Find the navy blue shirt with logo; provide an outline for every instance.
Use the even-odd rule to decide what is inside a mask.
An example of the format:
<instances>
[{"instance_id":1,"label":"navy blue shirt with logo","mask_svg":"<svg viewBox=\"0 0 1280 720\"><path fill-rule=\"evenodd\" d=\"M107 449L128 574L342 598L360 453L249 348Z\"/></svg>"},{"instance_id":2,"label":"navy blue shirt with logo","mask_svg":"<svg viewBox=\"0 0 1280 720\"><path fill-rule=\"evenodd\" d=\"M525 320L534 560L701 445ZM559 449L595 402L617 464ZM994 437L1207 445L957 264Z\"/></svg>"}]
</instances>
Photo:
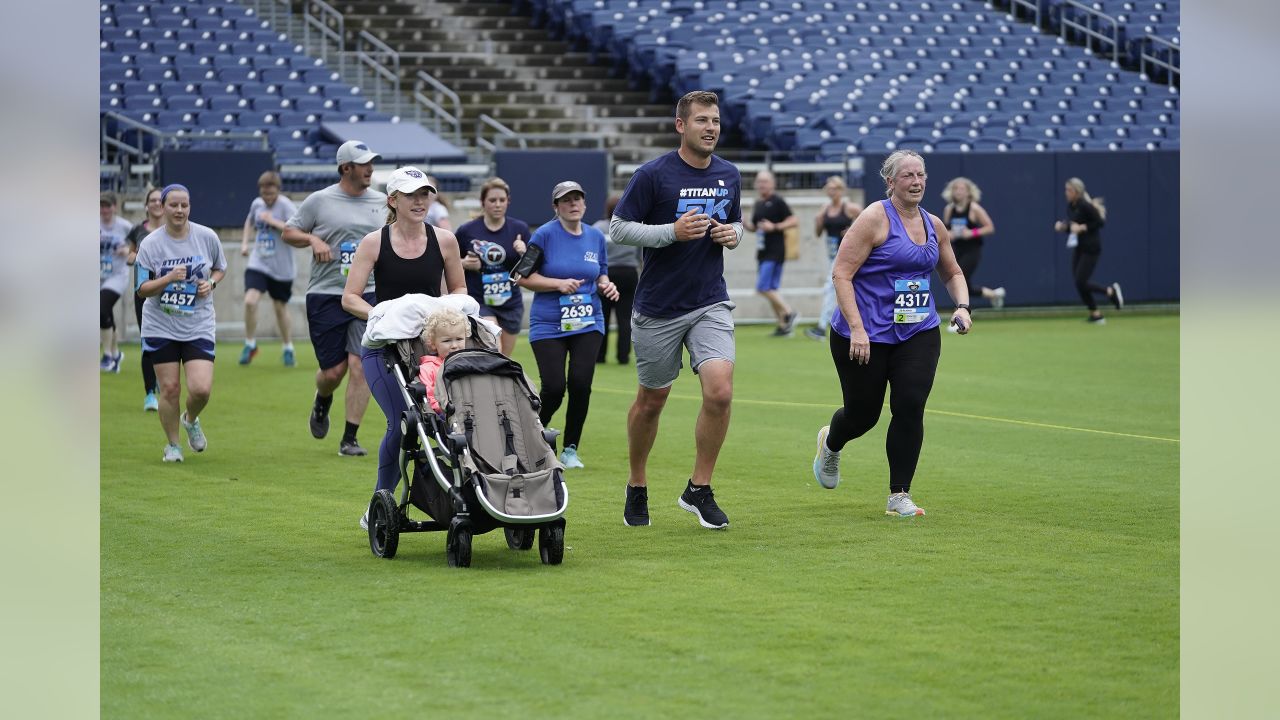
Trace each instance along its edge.
<instances>
[{"instance_id":1,"label":"navy blue shirt with logo","mask_svg":"<svg viewBox=\"0 0 1280 720\"><path fill-rule=\"evenodd\" d=\"M690 166L674 150L641 166L632 177L613 214L621 219L653 225L671 224L691 208L711 216L716 222L724 224L741 222L741 176L736 166L714 155L706 170ZM724 278L723 247L711 241L709 230L703 238L687 242L677 241L663 248L644 248L644 260L634 302L635 311L641 315L659 318L672 318L729 299Z\"/></svg>"},{"instance_id":2,"label":"navy blue shirt with logo","mask_svg":"<svg viewBox=\"0 0 1280 720\"><path fill-rule=\"evenodd\" d=\"M519 259L514 249L514 243L517 237L527 245L531 240L530 228L523 220L507 217L502 228L496 231L488 230L482 217L463 224L455 232L462 255L473 252L480 258L481 268L478 272L469 270L465 272L468 294L482 306L523 310L523 301L520 289L509 280L509 273Z\"/></svg>"}]
</instances>

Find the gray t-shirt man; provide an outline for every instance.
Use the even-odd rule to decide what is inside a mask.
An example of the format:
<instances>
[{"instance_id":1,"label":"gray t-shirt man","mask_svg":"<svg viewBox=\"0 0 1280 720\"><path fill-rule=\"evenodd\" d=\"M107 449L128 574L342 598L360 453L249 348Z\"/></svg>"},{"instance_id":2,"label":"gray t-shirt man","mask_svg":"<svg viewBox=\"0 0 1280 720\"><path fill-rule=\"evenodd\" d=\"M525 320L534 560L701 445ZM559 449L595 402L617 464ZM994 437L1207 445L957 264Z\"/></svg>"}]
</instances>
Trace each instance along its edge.
<instances>
[{"instance_id":1,"label":"gray t-shirt man","mask_svg":"<svg viewBox=\"0 0 1280 720\"><path fill-rule=\"evenodd\" d=\"M291 282L296 274L296 269L293 248L282 242L280 230L262 221L258 217L263 211L269 211L273 217L283 223L287 223L296 213L296 207L290 199L281 194L272 207L268 207L261 197L255 198L250 208L247 220L254 228L254 245L245 268L260 272L277 281Z\"/></svg>"},{"instance_id":2,"label":"gray t-shirt man","mask_svg":"<svg viewBox=\"0 0 1280 720\"><path fill-rule=\"evenodd\" d=\"M108 290L122 296L125 294L128 284L128 268L126 260L128 252L127 236L133 225L117 215L110 225L100 225L100 290Z\"/></svg>"},{"instance_id":3,"label":"gray t-shirt man","mask_svg":"<svg viewBox=\"0 0 1280 720\"><path fill-rule=\"evenodd\" d=\"M362 238L385 224L387 209L385 193L368 188L361 196L353 197L347 193L336 183L307 196L288 221L289 226L324 239L330 247L333 259L328 263L313 262L307 294L341 295L355 250ZM363 292L373 292L375 285L372 274Z\"/></svg>"},{"instance_id":4,"label":"gray t-shirt man","mask_svg":"<svg viewBox=\"0 0 1280 720\"><path fill-rule=\"evenodd\" d=\"M136 264L147 279L162 277L180 265L188 267L185 281L169 283L159 295L146 298L143 306L141 334L144 338L152 337L185 342L201 339L215 341L216 323L213 294L201 298L196 295L196 280L209 280L215 270L225 271L227 263L219 238L213 230L191 221L187 238L178 239L171 236L163 226L145 237L140 244Z\"/></svg>"}]
</instances>

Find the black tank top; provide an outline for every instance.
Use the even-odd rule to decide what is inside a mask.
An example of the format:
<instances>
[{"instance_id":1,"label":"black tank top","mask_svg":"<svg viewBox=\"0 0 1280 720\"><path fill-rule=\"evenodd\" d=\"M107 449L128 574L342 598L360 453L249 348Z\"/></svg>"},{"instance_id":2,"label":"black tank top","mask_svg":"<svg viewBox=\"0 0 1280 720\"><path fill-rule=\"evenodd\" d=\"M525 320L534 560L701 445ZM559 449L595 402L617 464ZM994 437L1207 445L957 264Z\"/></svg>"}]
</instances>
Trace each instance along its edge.
<instances>
[{"instance_id":1,"label":"black tank top","mask_svg":"<svg viewBox=\"0 0 1280 720\"><path fill-rule=\"evenodd\" d=\"M444 268L444 262L434 228L429 224L424 223L427 235L427 245L425 251L418 258L408 259L398 256L392 248L389 225L382 228L379 256L373 267L376 299L381 302L401 297L407 294L420 293L435 297L440 297Z\"/></svg>"},{"instance_id":2,"label":"black tank top","mask_svg":"<svg viewBox=\"0 0 1280 720\"><path fill-rule=\"evenodd\" d=\"M830 206L823 208L823 227L827 237L842 238L845 233L853 222L846 213L842 204L839 212L835 215L829 214Z\"/></svg>"}]
</instances>

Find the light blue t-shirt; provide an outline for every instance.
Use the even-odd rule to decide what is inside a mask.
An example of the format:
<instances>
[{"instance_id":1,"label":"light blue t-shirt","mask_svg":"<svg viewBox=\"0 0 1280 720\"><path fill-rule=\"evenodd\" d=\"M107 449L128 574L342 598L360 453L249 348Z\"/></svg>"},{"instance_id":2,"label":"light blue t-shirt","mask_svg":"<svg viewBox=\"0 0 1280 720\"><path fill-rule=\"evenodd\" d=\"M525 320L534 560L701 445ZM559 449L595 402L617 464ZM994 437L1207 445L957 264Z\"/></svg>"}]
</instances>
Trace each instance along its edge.
<instances>
[{"instance_id":1,"label":"light blue t-shirt","mask_svg":"<svg viewBox=\"0 0 1280 720\"><path fill-rule=\"evenodd\" d=\"M312 262L307 294L339 295L343 293L352 258L359 243L365 235L379 229L385 224L387 212L387 195L369 188L359 197L349 196L337 183L310 194L298 207L296 213L288 220L288 225L324 239L330 247L332 261L325 263ZM372 273L363 292L372 293L376 287Z\"/></svg>"},{"instance_id":2,"label":"light blue t-shirt","mask_svg":"<svg viewBox=\"0 0 1280 720\"><path fill-rule=\"evenodd\" d=\"M251 205L247 220L253 227L253 246L245 268L263 273L274 280L291 282L296 274L294 248L281 241L281 231L257 218L262 211L269 211L276 220L286 224L296 211L295 206L289 198L280 195L272 207L267 206L261 197L256 198Z\"/></svg>"},{"instance_id":3,"label":"light blue t-shirt","mask_svg":"<svg viewBox=\"0 0 1280 720\"><path fill-rule=\"evenodd\" d=\"M100 225L100 290L109 290L123 296L126 292L128 284L128 268L127 263L128 245L126 241L129 232L132 228L132 224L117 215L110 225Z\"/></svg>"},{"instance_id":4,"label":"light blue t-shirt","mask_svg":"<svg viewBox=\"0 0 1280 720\"><path fill-rule=\"evenodd\" d=\"M597 279L608 272L604 234L592 227L583 224L581 235L574 235L565 230L558 220L553 220L537 228L528 245L542 247L543 259L538 274L555 279L577 279L582 281L578 292L570 295L554 291L536 292L531 303L529 317L529 341L567 336L592 331L604 333L604 324L599 295L596 285Z\"/></svg>"},{"instance_id":5,"label":"light blue t-shirt","mask_svg":"<svg viewBox=\"0 0 1280 720\"><path fill-rule=\"evenodd\" d=\"M144 338L152 337L178 341L215 340L216 328L213 294L201 298L196 295L196 280L209 280L215 270L225 271L227 264L220 240L212 229L189 221L189 231L186 238L174 238L168 234L166 227L159 228L145 237L140 244L136 262L140 275L147 280L163 276L179 265L187 266L186 281L169 283L160 295L146 298L143 306L141 334Z\"/></svg>"}]
</instances>

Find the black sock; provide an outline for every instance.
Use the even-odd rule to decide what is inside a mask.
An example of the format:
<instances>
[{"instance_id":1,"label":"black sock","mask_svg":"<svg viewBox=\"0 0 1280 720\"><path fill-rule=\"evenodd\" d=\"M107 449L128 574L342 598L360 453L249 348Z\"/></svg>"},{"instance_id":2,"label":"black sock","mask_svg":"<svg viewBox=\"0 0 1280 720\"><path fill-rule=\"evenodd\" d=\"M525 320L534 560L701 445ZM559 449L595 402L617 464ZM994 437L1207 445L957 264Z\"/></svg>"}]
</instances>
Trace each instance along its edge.
<instances>
[{"instance_id":1,"label":"black sock","mask_svg":"<svg viewBox=\"0 0 1280 720\"><path fill-rule=\"evenodd\" d=\"M355 442L359 426L360 425L346 421L344 433L342 440L344 442Z\"/></svg>"},{"instance_id":2,"label":"black sock","mask_svg":"<svg viewBox=\"0 0 1280 720\"><path fill-rule=\"evenodd\" d=\"M895 486L891 485L890 490L891 494L904 493L909 493L909 486Z\"/></svg>"},{"instance_id":3,"label":"black sock","mask_svg":"<svg viewBox=\"0 0 1280 720\"><path fill-rule=\"evenodd\" d=\"M690 478L687 485L687 491L692 492L697 492L701 490L707 486L697 486L693 484L691 478Z\"/></svg>"},{"instance_id":4,"label":"black sock","mask_svg":"<svg viewBox=\"0 0 1280 720\"><path fill-rule=\"evenodd\" d=\"M315 406L326 412L329 410L333 402L333 395L325 396L317 394L314 402Z\"/></svg>"}]
</instances>

